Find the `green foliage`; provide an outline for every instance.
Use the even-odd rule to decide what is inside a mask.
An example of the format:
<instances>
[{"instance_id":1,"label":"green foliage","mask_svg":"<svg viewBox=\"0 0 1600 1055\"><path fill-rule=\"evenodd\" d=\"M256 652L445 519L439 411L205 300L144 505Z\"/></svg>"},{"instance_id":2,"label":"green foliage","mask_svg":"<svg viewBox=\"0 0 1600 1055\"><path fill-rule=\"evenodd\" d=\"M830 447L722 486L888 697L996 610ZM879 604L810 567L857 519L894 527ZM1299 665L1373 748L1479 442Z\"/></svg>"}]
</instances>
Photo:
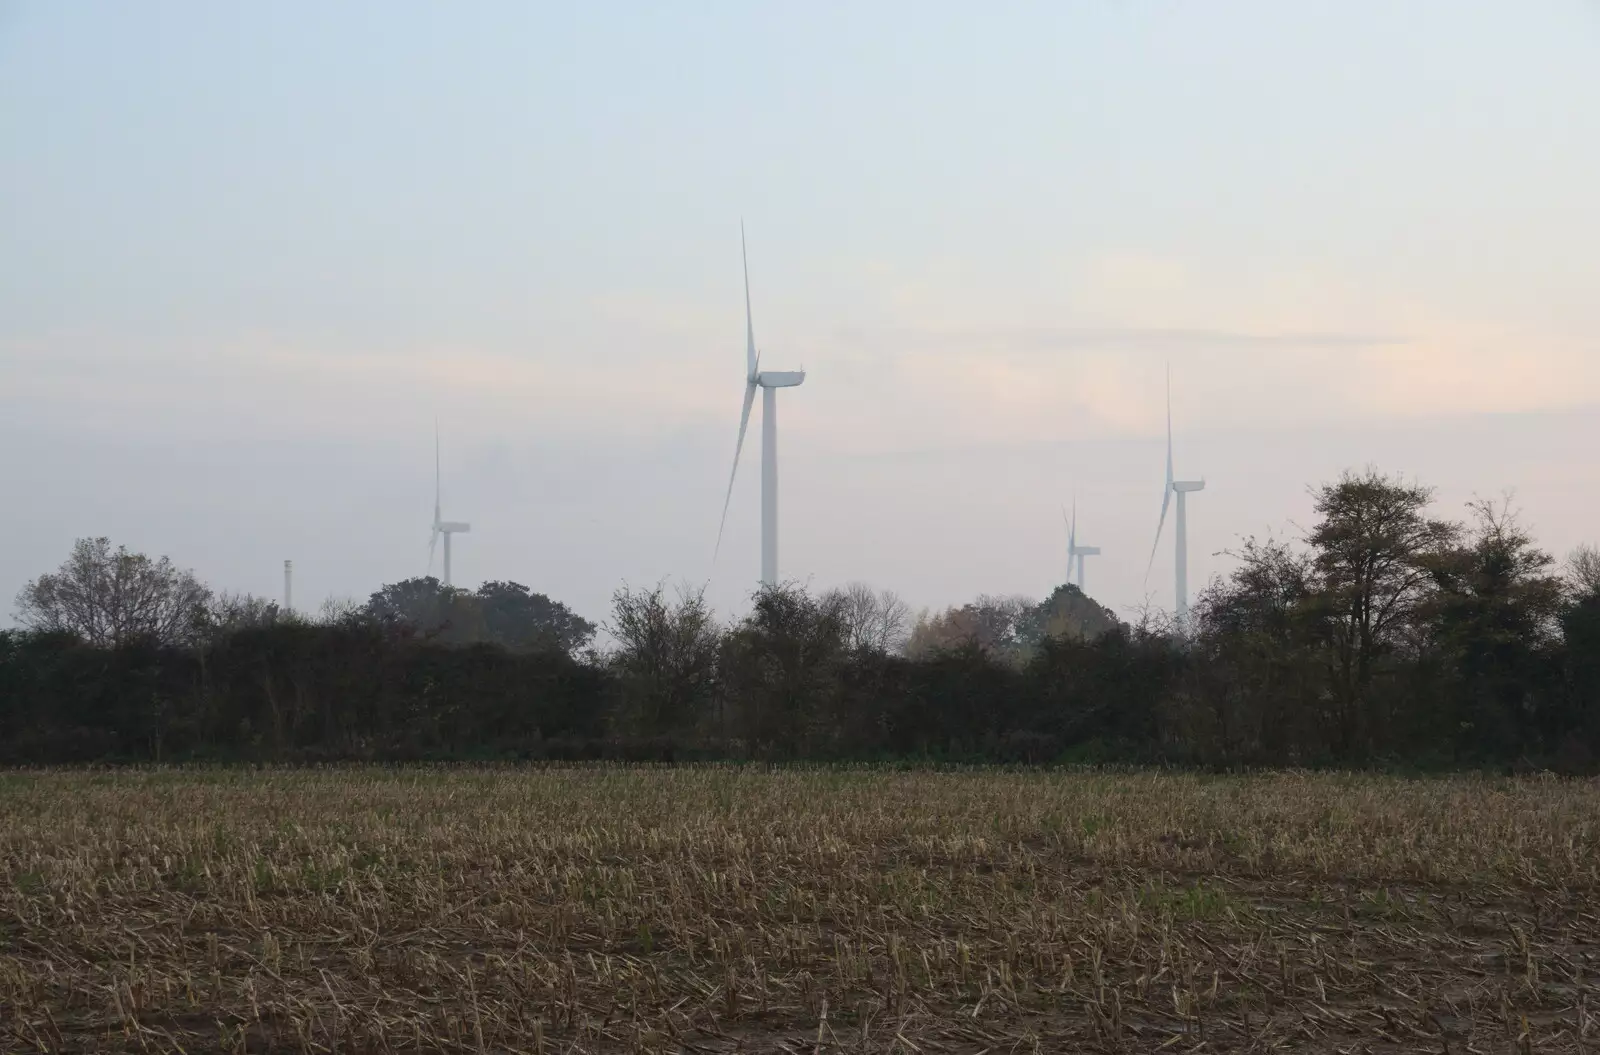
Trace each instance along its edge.
<instances>
[{"instance_id":1,"label":"green foliage","mask_svg":"<svg viewBox=\"0 0 1600 1055\"><path fill-rule=\"evenodd\" d=\"M549 650L573 653L589 645L597 627L560 603L511 581L488 581L474 591L445 586L432 576L413 578L385 586L371 595L361 615L395 632L413 635L435 643L458 646L492 644L514 652Z\"/></svg>"},{"instance_id":2,"label":"green foliage","mask_svg":"<svg viewBox=\"0 0 1600 1055\"><path fill-rule=\"evenodd\" d=\"M752 612L728 632L723 641L720 664L729 704L728 719L737 736L762 755L798 755L827 735L829 719L837 710L840 673L849 660L844 616L838 602L816 598L798 586L785 584L762 588L754 595Z\"/></svg>"},{"instance_id":3,"label":"green foliage","mask_svg":"<svg viewBox=\"0 0 1600 1055\"><path fill-rule=\"evenodd\" d=\"M707 720L714 701L720 635L703 592L680 587L676 599L668 599L663 585L648 590L620 589L613 597L613 617L606 630L618 644L608 663L617 694L616 724L633 735L660 736L687 729L696 729Z\"/></svg>"},{"instance_id":4,"label":"green foliage","mask_svg":"<svg viewBox=\"0 0 1600 1055\"><path fill-rule=\"evenodd\" d=\"M1041 602L990 596L920 619L900 652L907 616L899 599L860 584L818 595L791 584L758 591L747 616L723 627L697 590L624 589L615 594L606 655L590 650L594 625L517 582L491 582L470 593L418 578L382 587L360 609L320 622L288 618L253 598L211 598L190 633L93 636L50 622L0 634L0 763L221 760L600 759L675 761L722 758L896 761L905 765L1163 762L1214 768L1329 764L1411 769L1494 766L1590 771L1600 756L1600 554L1580 550L1563 578L1503 504L1473 503L1466 526L1433 517L1427 488L1366 470L1314 491L1318 519L1302 542L1247 540L1234 554L1236 567L1201 593L1183 634L1150 622L1127 626L1071 585ZM73 551L84 569L104 558L156 566L98 543Z\"/></svg>"},{"instance_id":5,"label":"green foliage","mask_svg":"<svg viewBox=\"0 0 1600 1055\"><path fill-rule=\"evenodd\" d=\"M1089 597L1076 585L1066 584L1056 588L1046 599L1026 610L1017 621L1015 636L1017 646L1024 657L1031 656L1048 640L1091 641L1120 628L1121 623L1112 612Z\"/></svg>"},{"instance_id":6,"label":"green foliage","mask_svg":"<svg viewBox=\"0 0 1600 1055\"><path fill-rule=\"evenodd\" d=\"M1139 890L1138 901L1141 907L1169 919L1188 921L1218 920L1231 911L1237 912L1226 889L1218 884L1202 880L1186 886L1174 888L1158 882L1148 883Z\"/></svg>"}]
</instances>

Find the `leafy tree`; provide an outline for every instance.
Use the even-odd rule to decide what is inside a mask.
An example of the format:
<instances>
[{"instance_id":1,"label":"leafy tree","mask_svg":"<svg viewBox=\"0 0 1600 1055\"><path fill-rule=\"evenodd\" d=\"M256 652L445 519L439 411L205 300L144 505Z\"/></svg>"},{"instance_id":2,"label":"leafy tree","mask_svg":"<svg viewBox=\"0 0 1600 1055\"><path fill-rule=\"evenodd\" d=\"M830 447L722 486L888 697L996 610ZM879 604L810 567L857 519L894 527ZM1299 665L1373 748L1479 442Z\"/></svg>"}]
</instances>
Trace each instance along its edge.
<instances>
[{"instance_id":1,"label":"leafy tree","mask_svg":"<svg viewBox=\"0 0 1600 1055\"><path fill-rule=\"evenodd\" d=\"M1183 738L1203 743L1228 760L1303 758L1317 735L1310 723L1326 682L1317 628L1319 582L1311 554L1282 540L1249 540L1229 554L1237 563L1231 574L1203 589L1194 606L1191 651L1196 659L1188 697L1173 711Z\"/></svg>"},{"instance_id":2,"label":"leafy tree","mask_svg":"<svg viewBox=\"0 0 1600 1055\"><path fill-rule=\"evenodd\" d=\"M1014 632L1017 644L1024 656L1030 655L1047 639L1089 641L1117 628L1121 624L1113 613L1090 598L1077 585L1067 584L1058 587L1043 601L1026 609L1017 619Z\"/></svg>"},{"instance_id":3,"label":"leafy tree","mask_svg":"<svg viewBox=\"0 0 1600 1055\"><path fill-rule=\"evenodd\" d=\"M442 644L465 645L483 641L485 637L482 612L473 595L461 589L444 586L435 576L417 577L386 585L371 595L365 607L367 617L395 633L419 637Z\"/></svg>"},{"instance_id":4,"label":"leafy tree","mask_svg":"<svg viewBox=\"0 0 1600 1055\"><path fill-rule=\"evenodd\" d=\"M119 647L143 641L166 645L190 644L203 632L211 591L190 571L176 567L166 556L155 560L120 546L113 550L108 538L77 539L68 557L56 572L26 583L16 599L18 622L34 631L69 633L96 647Z\"/></svg>"},{"instance_id":5,"label":"leafy tree","mask_svg":"<svg viewBox=\"0 0 1600 1055\"><path fill-rule=\"evenodd\" d=\"M1375 679L1395 669L1387 662L1414 648L1420 614L1433 586L1431 560L1454 544L1460 532L1457 525L1425 515L1432 498L1432 489L1369 469L1360 474L1347 472L1340 480L1312 492L1319 520L1307 538L1313 550L1323 631L1327 638L1332 709L1329 715L1335 749L1343 758L1370 751L1386 733L1397 692L1375 693Z\"/></svg>"},{"instance_id":6,"label":"leafy tree","mask_svg":"<svg viewBox=\"0 0 1600 1055\"><path fill-rule=\"evenodd\" d=\"M1160 719L1161 702L1170 698L1186 654L1173 647L1170 633L1143 625L1121 625L1089 642L1066 637L1046 638L1024 671L1034 714L1017 716L1012 720L1033 731L1053 734L1064 747L1096 742L1126 757L1150 757L1162 746Z\"/></svg>"},{"instance_id":7,"label":"leafy tree","mask_svg":"<svg viewBox=\"0 0 1600 1055\"><path fill-rule=\"evenodd\" d=\"M1560 618L1564 648L1564 696L1559 724L1565 731L1563 747L1572 760L1573 768L1584 768L1600 755L1600 549L1584 545L1570 556L1567 569L1567 601Z\"/></svg>"},{"instance_id":8,"label":"leafy tree","mask_svg":"<svg viewBox=\"0 0 1600 1055\"><path fill-rule=\"evenodd\" d=\"M572 612L567 606L518 583L507 581L488 581L472 595L479 610L485 641L516 651L552 649L571 654L590 644L596 631L596 625Z\"/></svg>"},{"instance_id":9,"label":"leafy tree","mask_svg":"<svg viewBox=\"0 0 1600 1055\"><path fill-rule=\"evenodd\" d=\"M831 720L838 706L839 670L847 655L844 618L837 601L813 596L795 584L764 586L755 594L752 612L724 636L720 667L734 724L741 738L754 750L789 755L801 753L807 743L819 738L831 739Z\"/></svg>"},{"instance_id":10,"label":"leafy tree","mask_svg":"<svg viewBox=\"0 0 1600 1055\"><path fill-rule=\"evenodd\" d=\"M1314 490L1319 518L1303 543L1245 541L1230 572L1202 591L1185 634L1145 617L1130 627L1070 586L1039 603L993 595L919 619L902 656L892 652L905 616L899 599L857 583L816 597L793 585L759 591L749 615L721 629L698 591L619 590L607 628L617 647L597 656L587 621L518 583L492 582L471 593L419 578L384 586L359 608L337 603L316 619L288 618L262 598L211 594L189 573L96 540L81 540L60 570L30 583L17 600L24 629L0 632L0 763L228 757L316 760L492 757L668 758L673 740L718 731L763 756L830 758L898 753L1022 762L1074 757L1224 764L1301 764L1375 757L1431 763L1514 762L1591 772L1600 753L1600 550L1581 548L1560 576L1504 504L1474 503L1465 526L1433 518L1427 489L1368 470Z\"/></svg>"},{"instance_id":11,"label":"leafy tree","mask_svg":"<svg viewBox=\"0 0 1600 1055\"><path fill-rule=\"evenodd\" d=\"M1551 570L1553 558L1536 547L1507 504L1479 501L1470 504L1474 524L1466 542L1436 555L1430 562L1437 591L1429 604L1439 647L1444 649L1450 673L1453 727L1479 758L1529 747L1539 721L1537 701L1547 655L1557 642L1565 585Z\"/></svg>"},{"instance_id":12,"label":"leafy tree","mask_svg":"<svg viewBox=\"0 0 1600 1055\"><path fill-rule=\"evenodd\" d=\"M695 728L707 715L713 700L720 636L703 591L680 587L674 600L668 597L660 584L649 590L620 589L613 596L613 615L605 629L618 644L608 664L617 681L622 726L634 732L654 736Z\"/></svg>"},{"instance_id":13,"label":"leafy tree","mask_svg":"<svg viewBox=\"0 0 1600 1055\"><path fill-rule=\"evenodd\" d=\"M975 757L991 739L996 742L1017 730L1020 722L1021 676L1013 662L1003 662L970 640L947 647L935 648L910 664L906 696L889 714L890 741L899 753L944 754L956 757Z\"/></svg>"},{"instance_id":14,"label":"leafy tree","mask_svg":"<svg viewBox=\"0 0 1600 1055\"><path fill-rule=\"evenodd\" d=\"M437 643L451 645L493 644L512 651L552 650L572 654L592 642L596 625L576 615L566 606L513 581L489 581L474 592L446 586L430 575L387 585L371 595L365 607L366 616L395 631L413 634Z\"/></svg>"}]
</instances>

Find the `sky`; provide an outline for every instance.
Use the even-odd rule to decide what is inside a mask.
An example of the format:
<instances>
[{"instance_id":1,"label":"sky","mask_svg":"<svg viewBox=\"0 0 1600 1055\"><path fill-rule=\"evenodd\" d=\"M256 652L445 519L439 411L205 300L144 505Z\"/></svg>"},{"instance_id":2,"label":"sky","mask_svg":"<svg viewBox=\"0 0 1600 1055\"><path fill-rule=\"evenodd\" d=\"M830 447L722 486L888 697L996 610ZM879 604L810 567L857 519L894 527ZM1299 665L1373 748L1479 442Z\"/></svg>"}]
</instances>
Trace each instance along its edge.
<instances>
[{"instance_id":1,"label":"sky","mask_svg":"<svg viewBox=\"0 0 1600 1055\"><path fill-rule=\"evenodd\" d=\"M0 488L9 511L0 552L0 611L26 581L57 566L76 537L100 535L192 568L217 588L279 596L283 559L294 559L299 608L429 571L435 420L442 436L444 516L473 524L455 543L455 584L512 578L601 621L619 585L703 584L724 613L741 611L759 571L759 426L751 423L720 553L712 560L745 383L740 224L747 230L755 334L765 368L808 370L804 386L780 392L781 576L821 588L860 579L934 610L987 593L1045 594L1066 577L1064 509L1076 502L1091 594L1123 615L1172 605L1172 529L1153 550L1165 468L1165 375L1170 366L1177 475L1207 481L1189 505L1191 583L1225 573L1243 537L1298 537L1312 522L1309 487L1368 464L1435 486L1441 515L1508 493L1544 546L1558 556L1600 535L1600 3L1093 0L1031 3L275 3L0 1L0 445Z\"/></svg>"}]
</instances>

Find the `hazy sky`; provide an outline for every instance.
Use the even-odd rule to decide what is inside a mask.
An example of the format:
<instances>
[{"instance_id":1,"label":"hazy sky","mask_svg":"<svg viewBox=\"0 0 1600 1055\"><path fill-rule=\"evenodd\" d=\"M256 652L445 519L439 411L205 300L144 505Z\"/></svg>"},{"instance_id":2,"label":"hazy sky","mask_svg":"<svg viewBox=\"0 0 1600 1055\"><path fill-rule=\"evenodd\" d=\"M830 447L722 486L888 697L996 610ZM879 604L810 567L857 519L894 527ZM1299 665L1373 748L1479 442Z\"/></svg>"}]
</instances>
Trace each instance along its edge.
<instances>
[{"instance_id":1,"label":"hazy sky","mask_svg":"<svg viewBox=\"0 0 1600 1055\"><path fill-rule=\"evenodd\" d=\"M1171 602L1171 536L1145 579L1162 488L1163 365L1172 363L1179 475L1209 481L1190 504L1192 581L1226 570L1221 551L1246 534L1291 534L1310 521L1306 486L1368 462L1438 485L1441 511L1514 487L1526 519L1556 553L1600 534L1600 3L1092 1L1026 4L0 3L0 487L8 509L0 556L0 607L82 535L102 535L192 566L218 587L278 595L283 558L297 562L297 602L352 595L427 570L434 417L445 432L445 516L473 522L456 547L457 584L512 577L600 618L616 584L708 579L719 606L733 610L758 573L759 429L751 427L720 561L711 562L744 381L738 222L748 224L756 333L766 367L808 369L805 386L781 393L782 573L822 587L860 577L932 607L990 592L1044 593L1066 574L1061 507L1077 496L1093 594L1118 609Z\"/></svg>"}]
</instances>

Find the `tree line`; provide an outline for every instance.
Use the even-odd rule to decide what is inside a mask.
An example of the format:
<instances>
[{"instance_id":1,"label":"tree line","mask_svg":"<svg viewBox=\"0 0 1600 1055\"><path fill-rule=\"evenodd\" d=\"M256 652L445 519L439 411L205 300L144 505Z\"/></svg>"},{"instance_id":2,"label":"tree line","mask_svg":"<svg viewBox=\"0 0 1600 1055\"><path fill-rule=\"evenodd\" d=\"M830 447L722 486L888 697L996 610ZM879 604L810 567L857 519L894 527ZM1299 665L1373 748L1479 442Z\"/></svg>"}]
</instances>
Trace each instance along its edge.
<instances>
[{"instance_id":1,"label":"tree line","mask_svg":"<svg viewBox=\"0 0 1600 1055\"><path fill-rule=\"evenodd\" d=\"M113 761L518 758L714 759L935 759L1002 762L1125 761L1211 766L1370 765L1435 768L1505 766L1592 772L1600 755L1600 551L1583 547L1561 566L1535 543L1506 502L1473 502L1461 521L1436 516L1429 488L1368 469L1313 489L1315 521L1301 538L1243 540L1230 573L1204 588L1183 627L1150 613L1125 621L1069 584L1042 600L992 596L915 618L898 596L859 584L818 594L793 583L758 590L746 615L723 623L694 587L620 588L601 626L519 583L495 580L469 592L423 577L381 587L362 604L331 605L309 619L257 598L214 593L188 571L96 539L80 540L60 568L27 584L16 599L19 629L0 632L0 764Z\"/></svg>"}]
</instances>

